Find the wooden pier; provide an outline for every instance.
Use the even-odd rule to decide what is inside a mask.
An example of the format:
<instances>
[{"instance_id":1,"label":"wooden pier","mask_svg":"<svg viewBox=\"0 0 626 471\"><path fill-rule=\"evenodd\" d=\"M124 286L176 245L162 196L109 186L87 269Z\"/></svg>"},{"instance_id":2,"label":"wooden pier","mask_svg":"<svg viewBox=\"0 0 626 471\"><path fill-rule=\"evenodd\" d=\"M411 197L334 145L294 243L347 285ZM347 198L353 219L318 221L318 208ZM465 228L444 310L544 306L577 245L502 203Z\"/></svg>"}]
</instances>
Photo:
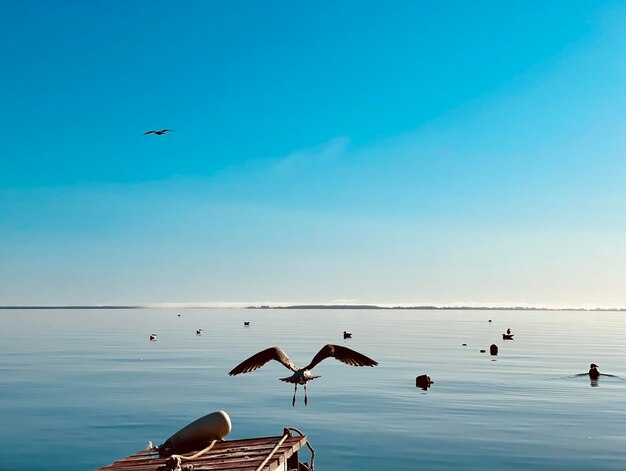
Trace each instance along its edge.
<instances>
[{"instance_id":1,"label":"wooden pier","mask_svg":"<svg viewBox=\"0 0 626 471\"><path fill-rule=\"evenodd\" d=\"M128 457L101 468L97 471L162 471L191 469L195 471L312 471L313 467L299 461L298 450L306 445L312 450L305 436L293 436L289 429L285 429L283 436L277 436L216 442L209 451L192 460L184 458L180 467L176 467L166 463L169 457L160 455L158 449L140 451ZM192 452L183 456L190 457L196 453ZM315 457L312 451L312 462Z\"/></svg>"}]
</instances>

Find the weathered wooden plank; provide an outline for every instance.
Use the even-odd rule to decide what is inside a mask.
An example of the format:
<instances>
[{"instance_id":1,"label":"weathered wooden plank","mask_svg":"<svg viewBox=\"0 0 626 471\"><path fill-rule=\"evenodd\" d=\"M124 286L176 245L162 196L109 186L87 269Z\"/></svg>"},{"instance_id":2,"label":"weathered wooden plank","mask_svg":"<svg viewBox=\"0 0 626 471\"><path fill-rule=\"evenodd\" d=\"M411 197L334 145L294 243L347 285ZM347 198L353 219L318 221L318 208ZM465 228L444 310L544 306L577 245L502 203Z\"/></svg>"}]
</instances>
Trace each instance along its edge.
<instances>
[{"instance_id":1,"label":"weathered wooden plank","mask_svg":"<svg viewBox=\"0 0 626 471\"><path fill-rule=\"evenodd\" d=\"M211 450L208 454L200 458L197 462L220 460L234 460L247 458L251 458L257 456L265 456L274 448L274 443L270 443L262 446L258 445L247 449L239 447L231 453L229 449L223 450L219 450L219 453L214 453L215 448ZM129 465L151 463L165 459L159 457L157 453L149 455L145 455L139 458L135 455L119 461L115 464L124 464ZM302 438L291 439L285 441L279 450L282 454L291 448L303 446L305 442L300 443Z\"/></svg>"},{"instance_id":2,"label":"weathered wooden plank","mask_svg":"<svg viewBox=\"0 0 626 471\"><path fill-rule=\"evenodd\" d=\"M262 437L258 438L218 442L207 454L192 462L196 468L208 471L255 471L283 437ZM150 450L142 450L128 457L101 468L97 471L155 471L165 463L166 457L159 457L158 453ZM268 464L264 467L264 471L278 471L283 468L286 461L300 448L306 444L306 437L288 437L278 449Z\"/></svg>"}]
</instances>

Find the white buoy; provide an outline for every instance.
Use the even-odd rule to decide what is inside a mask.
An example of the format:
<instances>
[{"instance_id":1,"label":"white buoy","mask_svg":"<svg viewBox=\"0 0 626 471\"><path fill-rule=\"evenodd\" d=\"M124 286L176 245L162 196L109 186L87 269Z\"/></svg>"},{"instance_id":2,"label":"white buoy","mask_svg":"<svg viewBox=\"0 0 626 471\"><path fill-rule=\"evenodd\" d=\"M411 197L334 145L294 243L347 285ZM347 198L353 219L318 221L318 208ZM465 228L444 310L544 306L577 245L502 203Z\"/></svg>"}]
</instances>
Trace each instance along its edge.
<instances>
[{"instance_id":1,"label":"white buoy","mask_svg":"<svg viewBox=\"0 0 626 471\"><path fill-rule=\"evenodd\" d=\"M212 413L200 418L186 426L167 439L160 448L167 452L180 454L199 450L207 446L214 440L221 440L231 432L232 428L232 424L230 418L226 412L220 410Z\"/></svg>"}]
</instances>

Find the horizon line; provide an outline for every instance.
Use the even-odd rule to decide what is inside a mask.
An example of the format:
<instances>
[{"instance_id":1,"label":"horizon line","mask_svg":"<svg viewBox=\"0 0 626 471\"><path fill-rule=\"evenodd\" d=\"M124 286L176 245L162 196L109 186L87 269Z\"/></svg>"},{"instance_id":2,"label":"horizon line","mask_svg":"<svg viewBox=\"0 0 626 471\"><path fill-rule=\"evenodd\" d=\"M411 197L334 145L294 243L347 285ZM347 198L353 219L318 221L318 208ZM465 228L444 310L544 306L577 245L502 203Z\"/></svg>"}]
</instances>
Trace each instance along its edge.
<instances>
[{"instance_id":1,"label":"horizon line","mask_svg":"<svg viewBox=\"0 0 626 471\"><path fill-rule=\"evenodd\" d=\"M127 305L101 304L91 305L1 305L0 310L44 310L67 309L87 310L92 309L324 309L399 310L505 310L528 311L578 311L591 312L595 311L616 312L626 311L626 307L594 307L556 306L490 305L456 304L386 304L312 303L227 303L166 303Z\"/></svg>"}]
</instances>

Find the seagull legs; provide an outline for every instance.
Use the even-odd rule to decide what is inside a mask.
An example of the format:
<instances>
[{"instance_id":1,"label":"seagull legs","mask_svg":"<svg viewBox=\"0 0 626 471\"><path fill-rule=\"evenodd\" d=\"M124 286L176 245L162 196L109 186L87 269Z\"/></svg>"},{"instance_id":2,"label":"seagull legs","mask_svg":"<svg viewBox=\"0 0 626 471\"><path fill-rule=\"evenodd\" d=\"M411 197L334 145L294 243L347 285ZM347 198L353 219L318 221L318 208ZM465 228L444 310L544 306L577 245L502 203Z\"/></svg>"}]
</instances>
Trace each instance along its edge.
<instances>
[{"instance_id":1,"label":"seagull legs","mask_svg":"<svg viewBox=\"0 0 626 471\"><path fill-rule=\"evenodd\" d=\"M296 396L297 387L297 383L295 383L294 386L294 393L292 401L292 407L295 406Z\"/></svg>"},{"instance_id":2,"label":"seagull legs","mask_svg":"<svg viewBox=\"0 0 626 471\"><path fill-rule=\"evenodd\" d=\"M306 406L308 402L307 395L307 385L305 382L304 387L304 400L305 406Z\"/></svg>"}]
</instances>

